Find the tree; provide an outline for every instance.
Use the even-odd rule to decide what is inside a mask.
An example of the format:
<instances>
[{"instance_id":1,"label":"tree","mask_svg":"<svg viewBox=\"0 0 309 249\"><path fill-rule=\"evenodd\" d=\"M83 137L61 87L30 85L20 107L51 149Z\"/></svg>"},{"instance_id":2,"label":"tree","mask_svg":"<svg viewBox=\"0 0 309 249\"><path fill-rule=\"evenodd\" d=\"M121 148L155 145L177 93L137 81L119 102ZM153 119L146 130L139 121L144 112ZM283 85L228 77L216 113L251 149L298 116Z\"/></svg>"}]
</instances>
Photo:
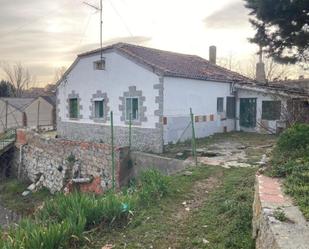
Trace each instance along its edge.
<instances>
[{"instance_id":1,"label":"tree","mask_svg":"<svg viewBox=\"0 0 309 249\"><path fill-rule=\"evenodd\" d=\"M283 80L291 75L292 68L288 65L276 63L273 58L265 58L263 61L265 65L265 71L266 81L268 82L276 80ZM241 67L239 71L240 73L245 75L248 77L255 79L256 77L256 64L258 63L258 59L256 55L253 55L251 59L246 62L243 67Z\"/></svg>"},{"instance_id":2,"label":"tree","mask_svg":"<svg viewBox=\"0 0 309 249\"><path fill-rule=\"evenodd\" d=\"M65 68L67 67L61 66L63 67L59 67L55 69L54 82L55 83L57 83L62 77L65 73L67 69Z\"/></svg>"},{"instance_id":3,"label":"tree","mask_svg":"<svg viewBox=\"0 0 309 249\"><path fill-rule=\"evenodd\" d=\"M14 96L14 94L15 90L13 85L10 82L2 80L0 82L0 97L9 97Z\"/></svg>"},{"instance_id":4,"label":"tree","mask_svg":"<svg viewBox=\"0 0 309 249\"><path fill-rule=\"evenodd\" d=\"M308 0L245 0L247 8L251 9L250 15L255 17L250 19L250 21L256 29L256 33L254 37L250 39L251 42L263 47L263 50L268 56L281 63L295 63L300 62L306 64L309 58L309 7Z\"/></svg>"},{"instance_id":5,"label":"tree","mask_svg":"<svg viewBox=\"0 0 309 249\"><path fill-rule=\"evenodd\" d=\"M30 74L28 69L20 63L10 64L6 63L2 63L2 70L4 71L7 81L11 82L15 89L14 94L15 97L21 97L24 91L27 90L34 81L34 77Z\"/></svg>"}]
</instances>

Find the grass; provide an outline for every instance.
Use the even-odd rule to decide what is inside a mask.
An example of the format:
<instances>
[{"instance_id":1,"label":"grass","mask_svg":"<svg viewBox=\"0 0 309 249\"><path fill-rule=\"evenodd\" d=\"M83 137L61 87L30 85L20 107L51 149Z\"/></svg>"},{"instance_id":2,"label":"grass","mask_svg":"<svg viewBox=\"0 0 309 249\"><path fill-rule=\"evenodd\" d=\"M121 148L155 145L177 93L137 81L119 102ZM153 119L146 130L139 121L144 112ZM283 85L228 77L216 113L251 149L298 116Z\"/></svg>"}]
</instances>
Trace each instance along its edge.
<instances>
[{"instance_id":1,"label":"grass","mask_svg":"<svg viewBox=\"0 0 309 249\"><path fill-rule=\"evenodd\" d=\"M155 203L168 194L169 190L169 182L167 177L162 175L157 170L151 170L142 173L137 185L122 192L117 193L113 191L107 192L105 195L97 196L75 192L69 195L59 194L45 203L42 209L37 211L33 219L25 219L16 227L13 225L7 233L0 235L0 244L1 248L10 249L38 249L77 248L84 243L87 239L84 233L100 225L105 226L124 226L127 222L132 212L137 212Z\"/></svg>"},{"instance_id":2,"label":"grass","mask_svg":"<svg viewBox=\"0 0 309 249\"><path fill-rule=\"evenodd\" d=\"M254 168L224 169L220 167L212 167L202 166L191 170L194 173L190 176L184 176L180 174L171 178L170 181L172 192L168 197L160 200L141 212L135 213L130 222L124 227L102 227L86 234L90 242L83 247L83 249L95 248L100 249L105 245L109 243L113 244L115 249L125 248L129 249L138 248L214 248L247 249L254 248L254 242L251 238L251 227L254 177L256 169ZM193 205L189 212L185 211L184 201L188 202L193 201ZM207 187L207 194L202 184ZM212 184L207 183L209 180ZM206 240L210 243L206 244Z\"/></svg>"},{"instance_id":3,"label":"grass","mask_svg":"<svg viewBox=\"0 0 309 249\"><path fill-rule=\"evenodd\" d=\"M28 196L22 196L22 192L25 191L28 185L15 179L9 178L7 179L3 179L0 183L0 201L1 205L19 214L25 215L29 215L33 213L37 207L41 205L45 201L51 197L47 189L43 189L34 193L29 194Z\"/></svg>"}]
</instances>

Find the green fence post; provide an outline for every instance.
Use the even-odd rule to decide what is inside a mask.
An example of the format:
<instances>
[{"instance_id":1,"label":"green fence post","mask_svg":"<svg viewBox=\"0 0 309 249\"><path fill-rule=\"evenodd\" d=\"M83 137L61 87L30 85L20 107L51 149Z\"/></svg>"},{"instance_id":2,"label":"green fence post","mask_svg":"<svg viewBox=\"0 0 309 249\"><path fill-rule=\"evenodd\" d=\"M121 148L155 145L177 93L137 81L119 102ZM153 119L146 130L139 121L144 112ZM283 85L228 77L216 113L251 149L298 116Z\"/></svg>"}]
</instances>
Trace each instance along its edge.
<instances>
[{"instance_id":1,"label":"green fence post","mask_svg":"<svg viewBox=\"0 0 309 249\"><path fill-rule=\"evenodd\" d=\"M194 120L194 116L192 112L192 108L190 108L190 113L192 128L192 157L193 155L195 162L196 167L197 165L197 161L196 146L195 133Z\"/></svg>"},{"instance_id":2,"label":"green fence post","mask_svg":"<svg viewBox=\"0 0 309 249\"><path fill-rule=\"evenodd\" d=\"M114 191L115 189L115 163L114 146L114 137L113 120L113 111L110 112L111 124L111 139L112 155L112 187Z\"/></svg>"},{"instance_id":3,"label":"green fence post","mask_svg":"<svg viewBox=\"0 0 309 249\"><path fill-rule=\"evenodd\" d=\"M131 152L132 137L132 115L130 112L129 119L129 149Z\"/></svg>"}]
</instances>

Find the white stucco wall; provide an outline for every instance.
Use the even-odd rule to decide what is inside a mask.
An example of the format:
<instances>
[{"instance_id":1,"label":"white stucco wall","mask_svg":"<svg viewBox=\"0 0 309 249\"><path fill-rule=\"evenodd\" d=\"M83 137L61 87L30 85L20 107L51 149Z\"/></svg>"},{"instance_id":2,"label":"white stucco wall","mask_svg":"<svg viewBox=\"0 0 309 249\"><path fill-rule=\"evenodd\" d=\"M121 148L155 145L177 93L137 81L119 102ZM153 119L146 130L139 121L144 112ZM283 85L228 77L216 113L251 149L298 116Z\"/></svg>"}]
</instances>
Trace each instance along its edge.
<instances>
[{"instance_id":1,"label":"white stucco wall","mask_svg":"<svg viewBox=\"0 0 309 249\"><path fill-rule=\"evenodd\" d=\"M93 62L100 59L100 55L93 55L81 58L72 70L67 77L67 83L62 82L58 89L59 112L58 114L62 121L66 122L93 123L105 126L109 126L111 122L101 123L97 123L90 119L91 113L90 108L92 95L99 90L106 94L109 100L108 104L110 111L114 111L114 126L123 126L125 125L121 118L122 112L119 111L119 105L123 103L118 98L123 96L123 93L128 91L130 86L136 86L137 91L141 90L145 100L144 104L147 108L145 115L147 118L147 122L143 122L139 127L144 128L156 128L155 123L159 123L159 117L154 115L154 111L158 109L158 105L155 101L155 97L158 95L158 91L153 88L155 84L159 84L159 77L155 74L143 67L135 63L114 51L104 52L106 64L105 70L94 70L93 66ZM70 120L67 116L68 109L66 109L68 96L73 90L78 94L81 99L82 110L79 111L83 118L77 121Z\"/></svg>"},{"instance_id":2,"label":"white stucco wall","mask_svg":"<svg viewBox=\"0 0 309 249\"><path fill-rule=\"evenodd\" d=\"M164 115L167 119L167 123L164 127L164 143L175 142L190 139L192 135L191 128L187 126L190 122L190 106L195 116L199 116L199 122L195 122L196 136L197 138L208 136L218 132L223 132L225 126L228 131L234 130L234 119L225 119L226 115L226 96L233 96L230 91L230 83L226 83L207 81L195 80L179 78L166 77L164 80ZM217 97L223 97L224 101L223 105L224 109L224 113L217 113ZM206 122L200 117L206 115ZM210 120L210 115L213 115L213 121Z\"/></svg>"},{"instance_id":3,"label":"white stucco wall","mask_svg":"<svg viewBox=\"0 0 309 249\"><path fill-rule=\"evenodd\" d=\"M283 113L286 108L286 98L282 97L281 96L277 94L267 93L256 90L252 90L238 89L237 92L238 92L237 105L236 111L237 123L237 129L238 131L242 130L244 131L267 132L273 131L274 132L276 131L277 123L280 120L272 120L270 121L262 120L262 102L265 101L270 101L272 100L281 101L281 106L282 106L281 110L282 114L281 116L284 116ZM239 123L240 111L240 98L255 98L257 99L256 106L257 111L256 112L256 118L257 122L256 127L251 129L252 128L241 127ZM258 125L262 123L267 126L268 126L269 130L270 131L266 130L260 125Z\"/></svg>"}]
</instances>

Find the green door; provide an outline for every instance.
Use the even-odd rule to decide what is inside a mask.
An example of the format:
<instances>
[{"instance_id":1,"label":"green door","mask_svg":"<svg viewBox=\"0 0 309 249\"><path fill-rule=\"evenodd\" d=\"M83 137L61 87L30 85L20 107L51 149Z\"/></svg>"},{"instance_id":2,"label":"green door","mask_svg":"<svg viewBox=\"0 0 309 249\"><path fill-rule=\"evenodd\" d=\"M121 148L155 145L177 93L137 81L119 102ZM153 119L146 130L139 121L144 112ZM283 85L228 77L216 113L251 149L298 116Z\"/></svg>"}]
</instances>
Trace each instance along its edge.
<instances>
[{"instance_id":1,"label":"green door","mask_svg":"<svg viewBox=\"0 0 309 249\"><path fill-rule=\"evenodd\" d=\"M256 127L256 98L240 98L240 126L250 128L252 128Z\"/></svg>"}]
</instances>

